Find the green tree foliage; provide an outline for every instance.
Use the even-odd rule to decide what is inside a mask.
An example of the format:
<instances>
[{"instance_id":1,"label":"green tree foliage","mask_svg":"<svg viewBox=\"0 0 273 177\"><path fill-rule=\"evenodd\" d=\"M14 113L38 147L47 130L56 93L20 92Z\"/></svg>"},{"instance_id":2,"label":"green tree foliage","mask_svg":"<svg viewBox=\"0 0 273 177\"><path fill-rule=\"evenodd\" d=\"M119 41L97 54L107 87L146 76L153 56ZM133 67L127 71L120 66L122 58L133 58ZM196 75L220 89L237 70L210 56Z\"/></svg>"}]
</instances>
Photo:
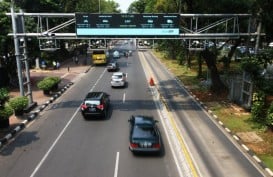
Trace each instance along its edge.
<instances>
[{"instance_id":1,"label":"green tree foliage","mask_svg":"<svg viewBox=\"0 0 273 177\"><path fill-rule=\"evenodd\" d=\"M271 127L273 128L273 102L272 102L269 107L267 111L266 124Z\"/></svg>"},{"instance_id":2,"label":"green tree foliage","mask_svg":"<svg viewBox=\"0 0 273 177\"><path fill-rule=\"evenodd\" d=\"M63 11L62 10L60 2L60 0L25 0L23 1L19 0L15 0L15 4L26 12L56 12L54 13Z\"/></svg>"},{"instance_id":3,"label":"green tree foliage","mask_svg":"<svg viewBox=\"0 0 273 177\"><path fill-rule=\"evenodd\" d=\"M271 49L264 49L263 51L254 56L244 57L241 63L241 68L245 71L251 74L252 78L253 81L257 90L260 90L266 93L267 94L273 94L273 83L269 81L261 74L263 70L265 70L268 66L268 65L273 63L273 50Z\"/></svg>"},{"instance_id":4,"label":"green tree foliage","mask_svg":"<svg viewBox=\"0 0 273 177\"><path fill-rule=\"evenodd\" d=\"M146 12L145 10L147 3L147 2L151 2L153 0L136 0L138 1L134 1L133 4L132 2L128 9L128 12L131 13L142 13Z\"/></svg>"},{"instance_id":5,"label":"green tree foliage","mask_svg":"<svg viewBox=\"0 0 273 177\"><path fill-rule=\"evenodd\" d=\"M268 42L273 41L273 34L272 30L273 22L273 2L272 0L254 0L254 2L252 5L252 9L251 7L252 13L253 15L258 17L258 19L262 21L262 25L264 30L266 34L267 43Z\"/></svg>"},{"instance_id":6,"label":"green tree foliage","mask_svg":"<svg viewBox=\"0 0 273 177\"><path fill-rule=\"evenodd\" d=\"M262 123L262 124L266 123L265 114L265 96L264 92L260 91L258 92L253 94L253 98L252 99L253 103L251 109L251 116L252 120L254 120L256 122Z\"/></svg>"},{"instance_id":7,"label":"green tree foliage","mask_svg":"<svg viewBox=\"0 0 273 177\"><path fill-rule=\"evenodd\" d=\"M0 35L0 62L3 66L4 63L2 62L4 62L2 57L4 56L7 57L8 52L12 50L12 38L7 36L8 33L11 32L11 19L5 14L8 12L10 12L10 3L3 1L1 2L0 3L0 24L1 28Z\"/></svg>"},{"instance_id":8,"label":"green tree foliage","mask_svg":"<svg viewBox=\"0 0 273 177\"><path fill-rule=\"evenodd\" d=\"M71 13L78 12L84 12L97 13L101 12L102 13L117 13L121 12L118 9L119 5L116 2L107 0L66 0L60 0L61 5L63 10L63 12Z\"/></svg>"}]
</instances>

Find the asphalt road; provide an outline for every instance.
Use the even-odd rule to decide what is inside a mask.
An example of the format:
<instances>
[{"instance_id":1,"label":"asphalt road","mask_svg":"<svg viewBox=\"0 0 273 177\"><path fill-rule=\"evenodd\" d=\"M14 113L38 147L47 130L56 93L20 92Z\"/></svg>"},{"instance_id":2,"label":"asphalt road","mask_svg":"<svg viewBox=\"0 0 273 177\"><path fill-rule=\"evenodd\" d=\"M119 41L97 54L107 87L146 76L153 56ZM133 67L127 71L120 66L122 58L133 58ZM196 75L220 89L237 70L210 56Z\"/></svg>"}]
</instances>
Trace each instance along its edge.
<instances>
[{"instance_id":1,"label":"asphalt road","mask_svg":"<svg viewBox=\"0 0 273 177\"><path fill-rule=\"evenodd\" d=\"M112 73L108 73L104 67L94 67L55 102L43 111L37 119L16 137L16 140L12 142L2 150L0 160L0 176L7 177L12 177L16 176L25 177L50 177L54 176L59 177L63 176L70 177L84 177L88 176L95 177L137 177L141 176L174 177L178 176L177 169L168 145L166 143L164 153L160 156L136 156L131 153L128 148L128 140L129 131L128 120L131 114L141 114L152 115L157 118L159 117L153 98L148 87L147 82L137 55L133 55L132 57L119 59L120 70L127 73L128 84L126 88L120 89L112 89L110 83L110 77ZM83 119L79 111L79 107L82 100L88 91L105 91L111 95L111 110L106 120L93 120L87 121ZM163 133L163 142L167 141Z\"/></svg>"},{"instance_id":2,"label":"asphalt road","mask_svg":"<svg viewBox=\"0 0 273 177\"><path fill-rule=\"evenodd\" d=\"M180 162L178 156L191 156L191 160L199 176L216 177L226 177L263 176L260 172L241 150L207 114L193 100L184 89L180 87L174 79L154 58L149 52L143 51L139 55L135 51L131 57L118 59L120 70L126 73L128 84L126 88L111 88L110 81L111 73L107 72L104 66L94 67L77 81L74 85L52 104L43 111L40 116L18 135L14 141L2 149L0 159L0 176L7 177L19 176L24 177L88 177L174 177L191 175L181 172L180 166L187 166L188 161ZM164 153L159 156L134 155L128 150L129 131L128 120L131 114L139 114L152 115L160 121L159 126L163 136L164 148ZM175 121L188 149L188 152L181 151L175 152L169 137L170 132L165 132L165 123L160 112L148 85L146 68L142 66L144 61L148 64L152 72L156 78L159 82L160 91L167 101L172 111L170 115ZM111 108L107 119L103 120L96 119L87 121L83 119L79 111L79 106L88 91L104 91L110 94Z\"/></svg>"},{"instance_id":3,"label":"asphalt road","mask_svg":"<svg viewBox=\"0 0 273 177\"><path fill-rule=\"evenodd\" d=\"M170 110L172 116L176 122L186 144L195 163L196 169L199 173L200 176L215 176L228 177L232 176L249 177L254 176L252 177L264 176L264 175L259 166L254 163L253 159L250 159L246 152L235 142L231 135L226 133L222 127L205 111L197 103L193 98L184 88L182 84L178 82L173 75L160 64L150 52L143 52L141 54L145 60L149 63L149 67L151 67L158 85L161 94L164 98Z\"/></svg>"}]
</instances>

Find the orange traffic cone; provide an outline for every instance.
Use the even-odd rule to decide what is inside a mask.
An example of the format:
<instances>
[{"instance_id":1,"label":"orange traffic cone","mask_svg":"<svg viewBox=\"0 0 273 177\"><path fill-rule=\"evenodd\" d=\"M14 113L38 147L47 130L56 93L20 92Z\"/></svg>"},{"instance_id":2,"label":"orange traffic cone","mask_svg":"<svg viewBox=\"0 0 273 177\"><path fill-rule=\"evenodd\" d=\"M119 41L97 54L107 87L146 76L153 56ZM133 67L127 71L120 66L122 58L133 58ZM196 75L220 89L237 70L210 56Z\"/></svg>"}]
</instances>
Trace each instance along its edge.
<instances>
[{"instance_id":1,"label":"orange traffic cone","mask_svg":"<svg viewBox=\"0 0 273 177\"><path fill-rule=\"evenodd\" d=\"M149 82L150 86L155 86L155 84L153 78L151 77Z\"/></svg>"}]
</instances>

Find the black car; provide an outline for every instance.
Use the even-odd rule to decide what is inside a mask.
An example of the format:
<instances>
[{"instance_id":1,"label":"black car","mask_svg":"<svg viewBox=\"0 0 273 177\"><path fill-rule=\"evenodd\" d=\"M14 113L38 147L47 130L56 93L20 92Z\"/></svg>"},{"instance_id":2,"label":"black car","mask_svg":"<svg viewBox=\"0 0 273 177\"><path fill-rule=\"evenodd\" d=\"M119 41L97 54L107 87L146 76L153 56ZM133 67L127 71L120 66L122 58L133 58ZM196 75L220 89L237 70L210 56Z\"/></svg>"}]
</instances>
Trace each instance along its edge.
<instances>
[{"instance_id":1,"label":"black car","mask_svg":"<svg viewBox=\"0 0 273 177\"><path fill-rule=\"evenodd\" d=\"M146 152L150 153L151 152L156 153L160 153L162 149L161 136L158 128L156 124L158 121L153 118L154 117L148 116L138 115L134 115L128 120L130 124L129 148L132 152Z\"/></svg>"},{"instance_id":2,"label":"black car","mask_svg":"<svg viewBox=\"0 0 273 177\"><path fill-rule=\"evenodd\" d=\"M118 71L119 70L119 66L117 62L112 62L108 63L107 67L107 71Z\"/></svg>"},{"instance_id":3,"label":"black car","mask_svg":"<svg viewBox=\"0 0 273 177\"><path fill-rule=\"evenodd\" d=\"M81 112L84 118L93 117L102 117L106 118L110 103L110 99L108 94L104 92L89 92L86 96L82 104L81 105Z\"/></svg>"}]
</instances>

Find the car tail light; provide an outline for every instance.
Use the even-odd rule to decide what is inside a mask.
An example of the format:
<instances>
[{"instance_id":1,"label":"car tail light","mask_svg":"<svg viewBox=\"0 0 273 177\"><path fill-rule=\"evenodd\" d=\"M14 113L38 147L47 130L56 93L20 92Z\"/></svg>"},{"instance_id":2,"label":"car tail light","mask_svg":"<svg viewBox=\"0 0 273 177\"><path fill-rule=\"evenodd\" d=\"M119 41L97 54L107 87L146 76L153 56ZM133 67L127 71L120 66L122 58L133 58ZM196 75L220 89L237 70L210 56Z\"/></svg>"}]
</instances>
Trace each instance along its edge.
<instances>
[{"instance_id":1,"label":"car tail light","mask_svg":"<svg viewBox=\"0 0 273 177\"><path fill-rule=\"evenodd\" d=\"M130 143L130 147L133 148L137 148L138 146L138 144L136 143Z\"/></svg>"},{"instance_id":2,"label":"car tail light","mask_svg":"<svg viewBox=\"0 0 273 177\"><path fill-rule=\"evenodd\" d=\"M158 148L158 149L162 146L158 143L155 143L151 146L154 148Z\"/></svg>"},{"instance_id":3,"label":"car tail light","mask_svg":"<svg viewBox=\"0 0 273 177\"><path fill-rule=\"evenodd\" d=\"M81 109L83 110L87 109L87 106L85 104L81 104Z\"/></svg>"},{"instance_id":4,"label":"car tail light","mask_svg":"<svg viewBox=\"0 0 273 177\"><path fill-rule=\"evenodd\" d=\"M104 108L104 105L102 104L98 105L96 107L101 110L105 109Z\"/></svg>"}]
</instances>

